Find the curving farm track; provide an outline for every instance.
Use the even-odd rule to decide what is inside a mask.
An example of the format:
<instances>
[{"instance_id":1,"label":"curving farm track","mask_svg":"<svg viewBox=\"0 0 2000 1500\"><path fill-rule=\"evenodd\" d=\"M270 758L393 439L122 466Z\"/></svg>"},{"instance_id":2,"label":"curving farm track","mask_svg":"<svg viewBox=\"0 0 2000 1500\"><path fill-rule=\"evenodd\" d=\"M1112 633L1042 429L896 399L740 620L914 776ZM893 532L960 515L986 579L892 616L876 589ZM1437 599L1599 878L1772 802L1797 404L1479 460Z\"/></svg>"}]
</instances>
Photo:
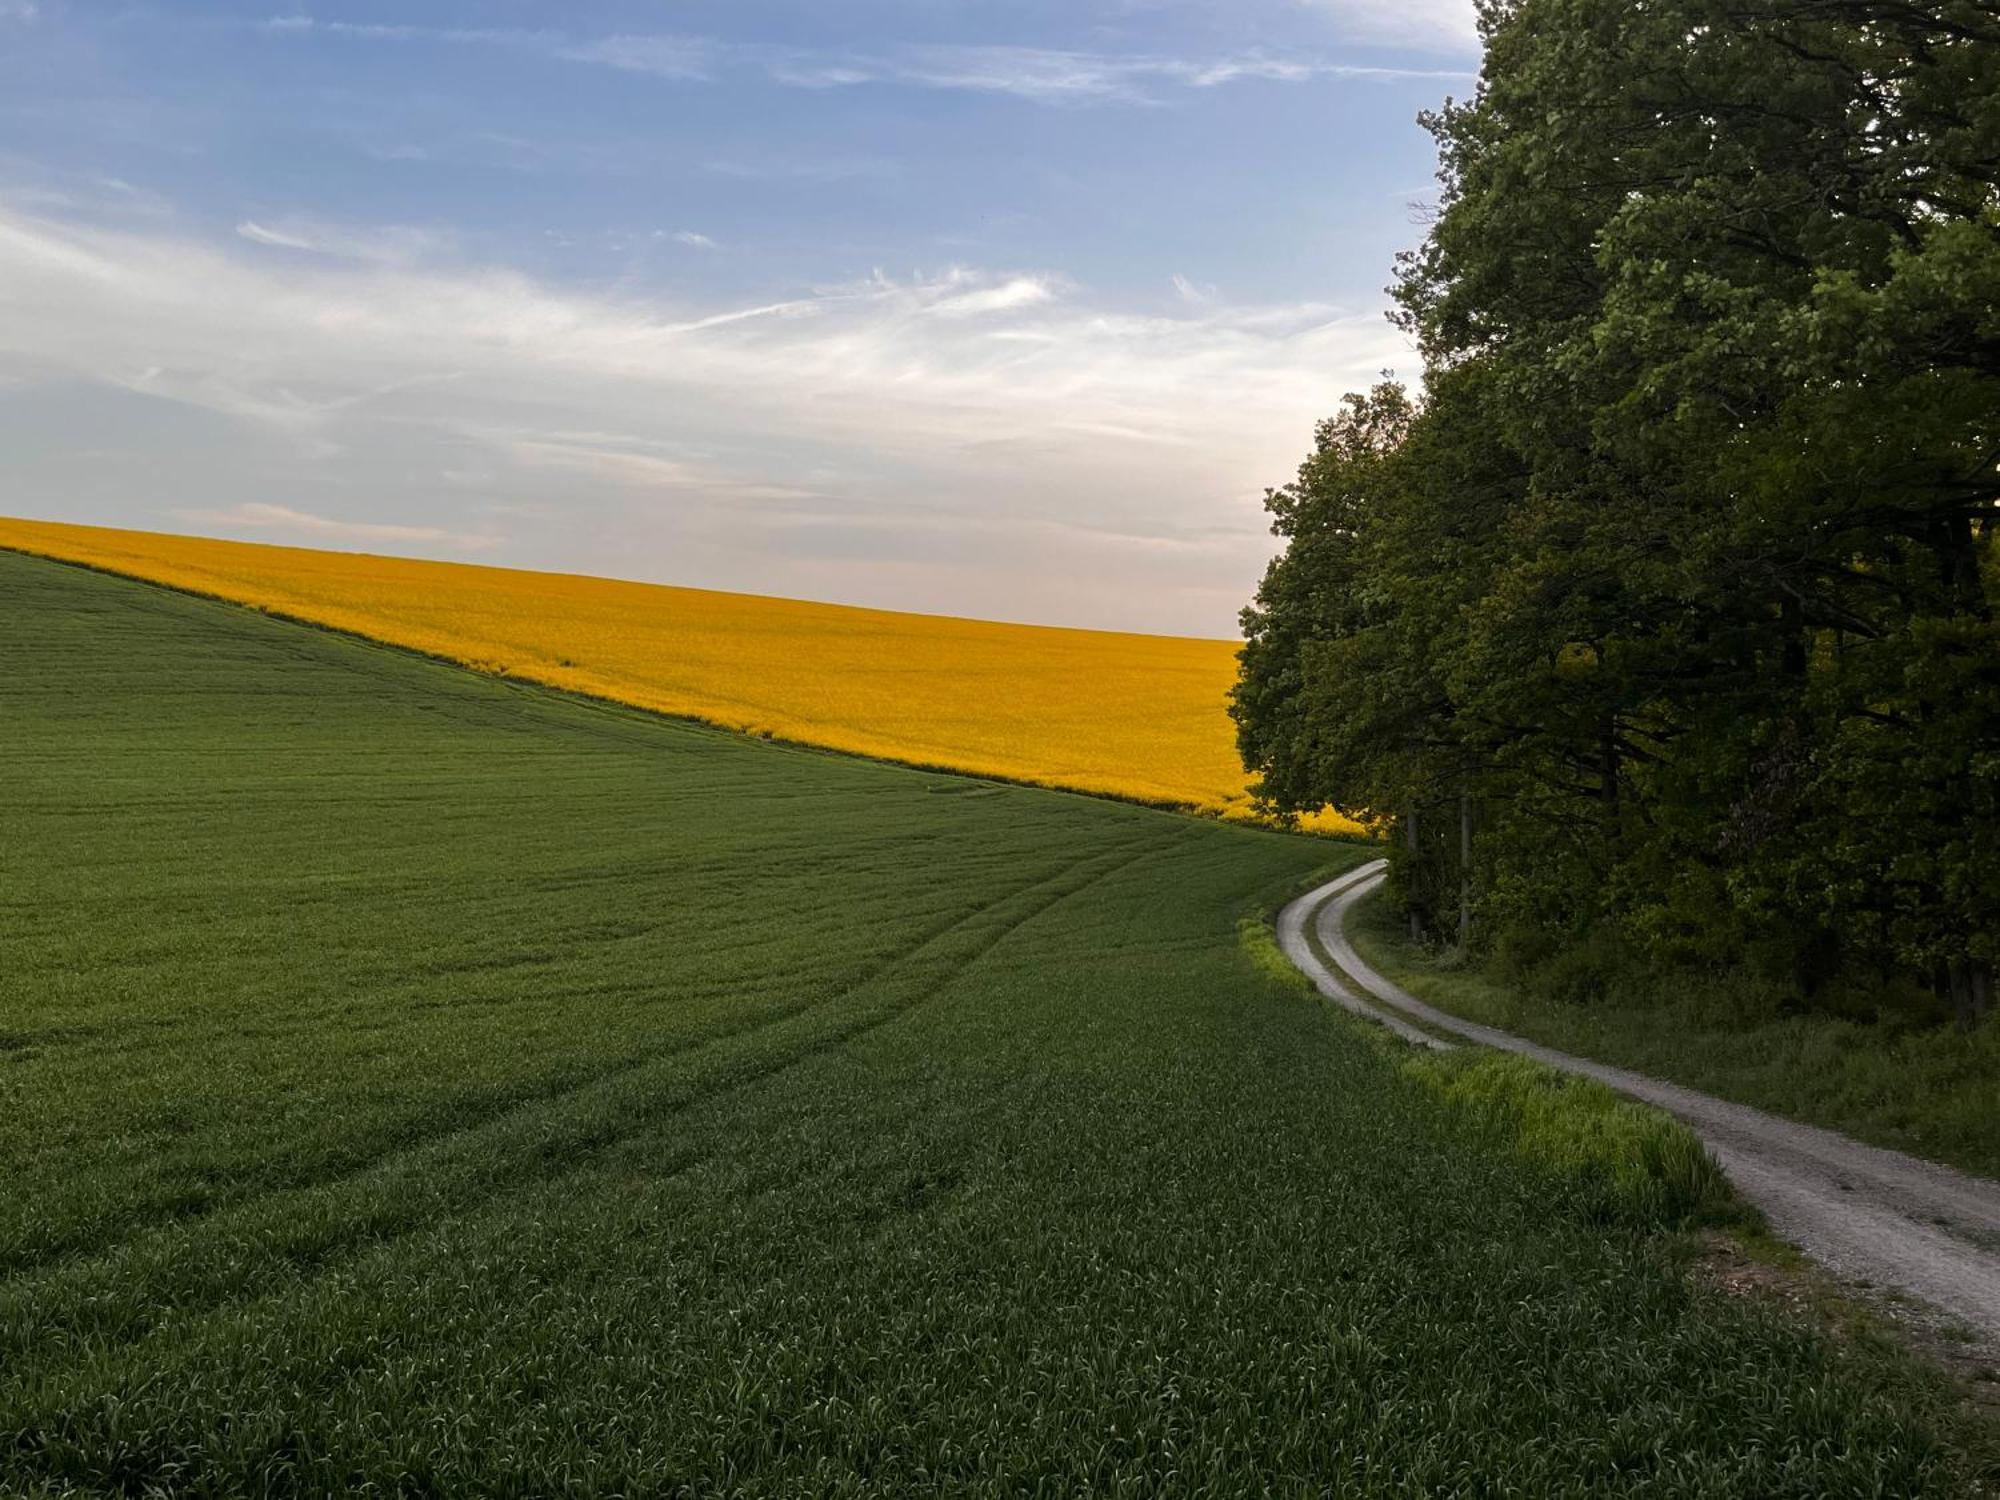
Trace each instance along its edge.
<instances>
[{"instance_id":1,"label":"curving farm track","mask_svg":"<svg viewBox=\"0 0 2000 1500\"><path fill-rule=\"evenodd\" d=\"M1773 1229L1843 1281L1901 1292L1944 1312L2000 1350L2000 1184L1629 1071L1584 1059L1439 1011L1397 986L1362 960L1344 931L1347 912L1380 885L1387 866L1378 860L1292 902L1279 917L1278 938L1287 955L1329 1000L1421 1046L1451 1047L1456 1039L1526 1055L1555 1068L1589 1078L1678 1116L1697 1132L1742 1194L1763 1212Z\"/></svg>"}]
</instances>

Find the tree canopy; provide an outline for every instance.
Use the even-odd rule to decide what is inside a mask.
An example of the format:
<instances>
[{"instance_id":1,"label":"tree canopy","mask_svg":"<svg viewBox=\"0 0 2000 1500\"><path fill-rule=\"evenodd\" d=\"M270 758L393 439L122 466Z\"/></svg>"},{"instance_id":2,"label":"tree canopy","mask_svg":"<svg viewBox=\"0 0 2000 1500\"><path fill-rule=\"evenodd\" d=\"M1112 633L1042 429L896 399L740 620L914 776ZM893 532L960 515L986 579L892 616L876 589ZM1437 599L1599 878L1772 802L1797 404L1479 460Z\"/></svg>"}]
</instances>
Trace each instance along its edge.
<instances>
[{"instance_id":1,"label":"tree canopy","mask_svg":"<svg viewBox=\"0 0 2000 1500\"><path fill-rule=\"evenodd\" d=\"M1487 54L1476 96L1426 119L1440 146L1440 201L1425 244L1401 261L1394 295L1425 365L1420 395L1389 379L1326 422L1296 481L1269 498L1284 550L1244 618L1247 642L1233 713L1265 806L1281 816L1327 805L1398 825L1403 896L1442 929L1471 885L1477 941L1549 950L1603 938L1655 960L1748 963L1807 998L1884 967L1938 984L1968 1022L1988 1008L2000 945L2000 434L2000 0L1489 0L1481 6ZM1475 831L1470 862L1460 859L1461 809Z\"/></svg>"}]
</instances>

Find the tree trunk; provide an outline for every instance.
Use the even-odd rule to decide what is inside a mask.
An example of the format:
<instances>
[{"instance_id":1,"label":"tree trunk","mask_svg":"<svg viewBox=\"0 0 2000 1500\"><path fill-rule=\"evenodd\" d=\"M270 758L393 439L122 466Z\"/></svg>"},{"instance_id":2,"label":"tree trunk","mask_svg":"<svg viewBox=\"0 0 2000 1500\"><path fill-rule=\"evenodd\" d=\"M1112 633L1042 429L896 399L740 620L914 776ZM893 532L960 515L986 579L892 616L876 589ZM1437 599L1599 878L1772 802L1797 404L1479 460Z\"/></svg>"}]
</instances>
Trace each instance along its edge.
<instances>
[{"instance_id":1,"label":"tree trunk","mask_svg":"<svg viewBox=\"0 0 2000 1500\"><path fill-rule=\"evenodd\" d=\"M1802 607L1797 599L1788 595L1781 603L1782 666L1785 677L1795 682L1802 681L1808 674L1809 654Z\"/></svg>"},{"instance_id":2,"label":"tree trunk","mask_svg":"<svg viewBox=\"0 0 2000 1500\"><path fill-rule=\"evenodd\" d=\"M1621 760L1617 737L1616 715L1606 718L1602 731L1600 747L1601 765L1601 795L1604 818L1608 831L1615 837L1620 819L1620 790L1619 783Z\"/></svg>"},{"instance_id":3,"label":"tree trunk","mask_svg":"<svg viewBox=\"0 0 2000 1500\"><path fill-rule=\"evenodd\" d=\"M1424 935L1423 920L1417 894L1417 886L1421 872L1421 856L1416 806L1412 804L1407 810L1405 820L1405 841L1410 863L1409 879L1406 883L1406 894L1408 898L1408 915L1409 935L1412 941L1421 941Z\"/></svg>"},{"instance_id":4,"label":"tree trunk","mask_svg":"<svg viewBox=\"0 0 2000 1500\"><path fill-rule=\"evenodd\" d=\"M1994 977L1991 964L1981 960L1955 960L1948 967L1948 987L1951 1001L1960 1031L1968 1032L1975 1030L1991 1015L1994 1005Z\"/></svg>"},{"instance_id":5,"label":"tree trunk","mask_svg":"<svg viewBox=\"0 0 2000 1500\"><path fill-rule=\"evenodd\" d=\"M1982 621L1990 617L1980 564L1979 549L1970 517L1957 516L1941 519L1936 528L1935 549L1938 557L1940 580L1954 612L1972 615Z\"/></svg>"},{"instance_id":6,"label":"tree trunk","mask_svg":"<svg viewBox=\"0 0 2000 1500\"><path fill-rule=\"evenodd\" d=\"M1473 813L1470 792L1462 790L1460 814L1460 902L1458 942L1462 951L1468 946L1472 919L1472 877L1471 854Z\"/></svg>"}]
</instances>

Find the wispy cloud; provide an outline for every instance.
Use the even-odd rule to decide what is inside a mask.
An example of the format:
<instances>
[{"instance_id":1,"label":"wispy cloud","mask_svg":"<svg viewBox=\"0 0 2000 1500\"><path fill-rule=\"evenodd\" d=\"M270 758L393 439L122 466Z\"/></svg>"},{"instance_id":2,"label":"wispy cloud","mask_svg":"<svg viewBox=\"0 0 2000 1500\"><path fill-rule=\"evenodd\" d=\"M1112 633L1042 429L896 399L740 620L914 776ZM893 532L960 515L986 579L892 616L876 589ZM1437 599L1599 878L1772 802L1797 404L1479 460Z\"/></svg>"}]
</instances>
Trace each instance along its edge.
<instances>
[{"instance_id":1,"label":"wispy cloud","mask_svg":"<svg viewBox=\"0 0 2000 1500\"><path fill-rule=\"evenodd\" d=\"M783 158L722 158L704 162L700 168L706 174L727 179L756 182L771 181L842 182L893 179L902 170L898 162L879 158L859 157L826 157L803 155Z\"/></svg>"},{"instance_id":2,"label":"wispy cloud","mask_svg":"<svg viewBox=\"0 0 2000 1500\"><path fill-rule=\"evenodd\" d=\"M1001 46L926 46L905 48L882 56L773 63L772 75L778 81L812 87L841 87L872 83L896 83L926 88L1003 94L1047 104L1140 103L1150 100L1158 86L1209 89L1248 80L1294 84L1322 80L1448 79L1467 76L1461 71L1361 65L1306 56L1253 54L1197 59L1152 55L1114 54Z\"/></svg>"},{"instance_id":3,"label":"wispy cloud","mask_svg":"<svg viewBox=\"0 0 2000 1500\"><path fill-rule=\"evenodd\" d=\"M541 545L578 560L586 516L608 517L601 570L630 573L648 556L671 578L962 611L1185 629L1192 608L1219 634L1269 553L1257 494L1292 470L1318 416L1406 351L1377 308L1183 302L1171 313L1110 306L1056 273L955 268L915 276L878 274L743 306L699 306L561 290L507 269L345 260L34 217L0 206L0 376L134 393L236 424L240 438L190 446L173 482L217 494L201 524L450 549L492 545L471 522L479 505L548 506ZM348 496L410 496L394 521L351 517ZM228 478L236 452L271 454L255 486ZM1138 563L1117 537L1159 538Z\"/></svg>"},{"instance_id":4,"label":"wispy cloud","mask_svg":"<svg viewBox=\"0 0 2000 1500\"><path fill-rule=\"evenodd\" d=\"M717 241L705 234L690 230L675 231L671 236L674 241L689 248L712 251L720 248Z\"/></svg>"},{"instance_id":5,"label":"wispy cloud","mask_svg":"<svg viewBox=\"0 0 2000 1500\"><path fill-rule=\"evenodd\" d=\"M407 24L359 23L323 20L304 15L290 15L270 18L261 23L262 29L276 35L317 35L376 41L404 41L514 45L558 44L561 40L558 34L540 31L499 28L445 28Z\"/></svg>"},{"instance_id":6,"label":"wispy cloud","mask_svg":"<svg viewBox=\"0 0 2000 1500\"><path fill-rule=\"evenodd\" d=\"M317 220L289 217L266 222L246 219L235 226L238 237L266 247L383 264L404 264L437 252L446 246L450 238L436 231L408 226L357 226L332 224Z\"/></svg>"},{"instance_id":7,"label":"wispy cloud","mask_svg":"<svg viewBox=\"0 0 2000 1500\"><path fill-rule=\"evenodd\" d=\"M1171 279L1171 283L1178 297L1186 304L1196 307L1203 307L1211 305L1218 301L1218 290L1212 285L1199 284L1183 274L1175 274Z\"/></svg>"},{"instance_id":8,"label":"wispy cloud","mask_svg":"<svg viewBox=\"0 0 2000 1500\"><path fill-rule=\"evenodd\" d=\"M1474 0L1300 0L1303 5L1326 14L1337 27L1356 39L1442 52L1477 51L1478 37Z\"/></svg>"},{"instance_id":9,"label":"wispy cloud","mask_svg":"<svg viewBox=\"0 0 2000 1500\"><path fill-rule=\"evenodd\" d=\"M998 275L965 266L913 277L873 276L780 301L707 311L560 292L503 269L436 271L323 261L263 265L200 242L37 219L0 209L0 348L45 359L204 404L203 376L234 390L270 392L272 408L290 413L331 409L336 397L399 389L414 380L523 385L589 408L595 379L617 384L644 408L656 408L660 389L736 394L760 409L855 440L916 441L920 431L949 444L1045 430L1051 421L1092 420L1137 430L1279 425L1285 452L1349 371L1370 372L1401 343L1372 310L1354 314L1315 304L1238 307L1214 302L1172 317L1089 306L1051 274Z\"/></svg>"},{"instance_id":10,"label":"wispy cloud","mask_svg":"<svg viewBox=\"0 0 2000 1500\"><path fill-rule=\"evenodd\" d=\"M263 24L272 34L527 48L566 62L592 64L675 82L709 82L726 71L748 71L784 87L824 90L886 85L1002 95L1048 105L1133 104L1154 102L1161 88L1203 90L1249 81L1297 84L1320 81L1456 80L1473 76L1463 69L1368 65L1304 54L1246 53L1202 58L993 45L908 45L875 51L806 50L668 34L622 34L583 40L527 30L434 28L415 25L329 22L301 16L278 18ZM1453 0L1413 0L1407 7L1382 0L1319 0L1359 31L1459 53L1471 39L1470 7Z\"/></svg>"},{"instance_id":11,"label":"wispy cloud","mask_svg":"<svg viewBox=\"0 0 2000 1500\"><path fill-rule=\"evenodd\" d=\"M0 21L32 22L39 16L38 6L31 0L0 0Z\"/></svg>"},{"instance_id":12,"label":"wispy cloud","mask_svg":"<svg viewBox=\"0 0 2000 1500\"><path fill-rule=\"evenodd\" d=\"M313 242L283 230L265 227L254 221L246 220L237 225L236 234L255 243L274 247L316 251L317 247Z\"/></svg>"},{"instance_id":13,"label":"wispy cloud","mask_svg":"<svg viewBox=\"0 0 2000 1500\"><path fill-rule=\"evenodd\" d=\"M175 519L190 525L257 530L278 530L330 541L362 541L445 546L477 551L499 546L504 539L494 534L467 534L433 526L345 521L270 503L246 502L222 509L182 508L170 512Z\"/></svg>"},{"instance_id":14,"label":"wispy cloud","mask_svg":"<svg viewBox=\"0 0 2000 1500\"><path fill-rule=\"evenodd\" d=\"M931 304L927 311L933 316L966 317L1012 312L1036 307L1054 301L1058 295L1056 282L1046 276L1017 276L992 284L980 284L979 278L960 271L958 279L972 283L969 290L947 293Z\"/></svg>"},{"instance_id":15,"label":"wispy cloud","mask_svg":"<svg viewBox=\"0 0 2000 1500\"><path fill-rule=\"evenodd\" d=\"M717 44L701 38L659 35L617 35L596 40L564 45L555 49L555 55L565 60L600 64L625 71L678 81L708 81L722 50Z\"/></svg>"},{"instance_id":16,"label":"wispy cloud","mask_svg":"<svg viewBox=\"0 0 2000 1500\"><path fill-rule=\"evenodd\" d=\"M797 486L773 484L745 478L689 458L672 456L673 446L631 436L590 433L514 436L502 433L488 433L515 458L527 464L569 470L613 483L652 492L694 492L703 496L750 502L783 502L813 499L815 491Z\"/></svg>"}]
</instances>

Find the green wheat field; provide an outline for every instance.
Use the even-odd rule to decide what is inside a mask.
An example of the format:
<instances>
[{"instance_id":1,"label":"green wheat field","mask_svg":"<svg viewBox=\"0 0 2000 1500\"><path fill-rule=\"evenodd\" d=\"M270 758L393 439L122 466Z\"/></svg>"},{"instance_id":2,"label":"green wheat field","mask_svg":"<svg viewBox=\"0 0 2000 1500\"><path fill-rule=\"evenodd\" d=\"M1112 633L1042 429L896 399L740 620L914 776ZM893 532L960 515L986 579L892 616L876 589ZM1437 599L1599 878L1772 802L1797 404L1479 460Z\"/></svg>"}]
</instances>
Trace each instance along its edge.
<instances>
[{"instance_id":1,"label":"green wheat field","mask_svg":"<svg viewBox=\"0 0 2000 1500\"><path fill-rule=\"evenodd\" d=\"M0 562L0 1493L30 1495L681 1495L1319 1493L1898 1495L1957 1492L1943 1392L1884 1352L1825 1340L1687 1276L1688 1238L1662 1220L1606 1212L1601 1185L1510 1148L1504 1119L1459 1107L1246 945L1238 925L1370 850L772 745L522 686L239 609L11 553Z\"/></svg>"}]
</instances>

